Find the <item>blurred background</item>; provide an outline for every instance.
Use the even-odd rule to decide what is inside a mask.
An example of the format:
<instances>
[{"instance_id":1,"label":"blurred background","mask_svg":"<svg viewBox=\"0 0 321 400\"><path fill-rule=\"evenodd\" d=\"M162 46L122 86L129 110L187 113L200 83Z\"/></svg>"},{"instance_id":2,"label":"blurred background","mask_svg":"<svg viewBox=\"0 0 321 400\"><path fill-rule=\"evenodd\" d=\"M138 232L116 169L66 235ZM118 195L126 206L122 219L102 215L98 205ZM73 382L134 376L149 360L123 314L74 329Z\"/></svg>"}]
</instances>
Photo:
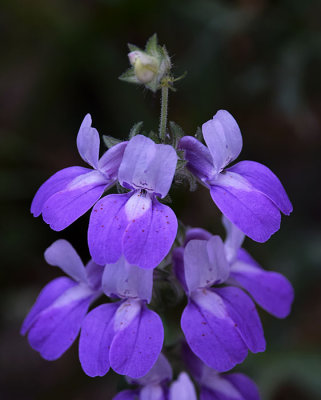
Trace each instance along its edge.
<instances>
[{"instance_id":1,"label":"blurred background","mask_svg":"<svg viewBox=\"0 0 321 400\"><path fill-rule=\"evenodd\" d=\"M236 370L248 373L258 383L264 400L321 400L321 200L320 180L321 154L321 2L317 0L249 0L227 1L192 0L158 1L136 0L21 1L17 0L1 0L0 7L1 61L0 66L0 122L1 266L0 399L84 399L109 400L123 383L111 372L103 378L90 379L81 371L76 344L57 362L44 362L19 333L21 323L42 287L60 274L59 270L46 265L42 253L57 238L69 239L85 260L89 258L85 235L89 213L63 232L53 232L40 218L34 219L29 212L32 197L42 182L59 169L74 165L84 165L77 152L75 139L85 113L92 113L93 123L100 133L125 139L134 122L145 121L145 129L158 129L159 97L136 86L121 82L116 78L128 68L127 41L143 47L147 38L156 32L171 54L176 76L188 71L187 77L177 84L178 92L170 95L169 118L182 126L187 134L194 134L197 127L210 118L221 108L229 110L236 118L243 132L244 147L240 159L255 160L267 165L280 177L294 205L294 211L290 218L283 218L281 230L265 244L256 244L247 239L245 246L262 266L284 273L295 286L296 296L291 317L280 321L261 311L268 347L264 354L252 355ZM201 188L190 194L183 188L175 190L173 208L180 219L187 224L204 227L216 234L222 232L219 214L206 190Z\"/></svg>"}]
</instances>

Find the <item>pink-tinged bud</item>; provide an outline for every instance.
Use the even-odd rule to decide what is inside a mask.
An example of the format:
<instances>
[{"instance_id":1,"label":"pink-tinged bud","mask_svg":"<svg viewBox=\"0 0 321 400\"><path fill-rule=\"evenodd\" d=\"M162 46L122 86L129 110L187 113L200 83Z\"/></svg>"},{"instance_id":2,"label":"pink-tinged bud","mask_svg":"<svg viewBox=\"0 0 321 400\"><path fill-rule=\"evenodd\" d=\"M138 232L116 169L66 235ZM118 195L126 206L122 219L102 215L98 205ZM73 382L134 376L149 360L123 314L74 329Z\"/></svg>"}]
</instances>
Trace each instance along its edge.
<instances>
[{"instance_id":1,"label":"pink-tinged bud","mask_svg":"<svg viewBox=\"0 0 321 400\"><path fill-rule=\"evenodd\" d=\"M142 83L149 83L154 79L158 72L159 63L156 57L150 56L144 52L140 51L133 51L128 54L129 59L130 63L134 68L135 75L138 81Z\"/></svg>"}]
</instances>

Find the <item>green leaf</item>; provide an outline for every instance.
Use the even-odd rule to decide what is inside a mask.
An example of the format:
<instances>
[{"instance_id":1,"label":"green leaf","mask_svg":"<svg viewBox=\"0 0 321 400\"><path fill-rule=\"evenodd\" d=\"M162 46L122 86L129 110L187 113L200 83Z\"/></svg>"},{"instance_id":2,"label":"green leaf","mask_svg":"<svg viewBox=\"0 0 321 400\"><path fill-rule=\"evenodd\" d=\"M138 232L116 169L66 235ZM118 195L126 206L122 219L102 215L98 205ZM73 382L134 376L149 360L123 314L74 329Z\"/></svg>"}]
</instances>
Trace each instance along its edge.
<instances>
[{"instance_id":1,"label":"green leaf","mask_svg":"<svg viewBox=\"0 0 321 400\"><path fill-rule=\"evenodd\" d=\"M158 51L158 43L157 34L155 33L149 38L146 44L146 45L145 49L147 53L152 54L153 54Z\"/></svg>"},{"instance_id":2,"label":"green leaf","mask_svg":"<svg viewBox=\"0 0 321 400\"><path fill-rule=\"evenodd\" d=\"M129 140L138 134L139 134L143 125L143 121L142 121L135 123L131 129L130 130L129 136Z\"/></svg>"},{"instance_id":3,"label":"green leaf","mask_svg":"<svg viewBox=\"0 0 321 400\"><path fill-rule=\"evenodd\" d=\"M104 142L108 149L109 149L117 144L118 144L122 141L111 136L103 135L103 138Z\"/></svg>"}]
</instances>

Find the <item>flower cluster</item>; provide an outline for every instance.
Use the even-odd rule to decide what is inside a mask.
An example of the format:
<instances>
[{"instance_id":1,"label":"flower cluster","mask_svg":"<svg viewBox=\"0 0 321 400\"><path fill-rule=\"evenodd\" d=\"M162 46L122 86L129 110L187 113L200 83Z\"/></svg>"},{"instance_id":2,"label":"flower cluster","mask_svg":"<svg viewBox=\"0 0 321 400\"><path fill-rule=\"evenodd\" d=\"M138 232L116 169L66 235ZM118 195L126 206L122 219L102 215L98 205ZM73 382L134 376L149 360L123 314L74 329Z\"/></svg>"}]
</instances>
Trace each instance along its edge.
<instances>
[{"instance_id":1,"label":"flower cluster","mask_svg":"<svg viewBox=\"0 0 321 400\"><path fill-rule=\"evenodd\" d=\"M69 277L59 277L46 285L23 323L21 334L28 334L29 344L47 360L56 360L70 347L79 334L79 359L84 372L91 377L104 376L111 368L117 373L125 376L132 388L119 393L113 400L139 399L144 400L195 400L197 396L193 381L184 370L189 370L203 400L220 399L259 400L257 387L248 377L239 373L225 373L245 360L249 350L254 353L265 351L265 338L255 303L277 318L284 318L289 314L293 298L293 289L288 280L277 272L264 271L241 246L245 236L262 243L280 228L280 212L289 215L292 206L280 181L267 167L252 161L242 161L226 169L242 150L242 135L235 120L228 111L221 110L201 128L206 146L195 137L172 134L152 141L153 134L131 134L128 140L111 146L99 159L100 138L88 115L84 118L77 136L77 145L80 157L94 169L75 166L58 171L42 185L33 199L31 210L35 217L41 215L54 231L62 231L91 208L88 232L88 245L91 259L85 267L70 242L58 240L45 251L47 264L60 267ZM176 177L192 175L199 182L209 188L212 199L221 211L226 232L225 240L200 228L185 228L181 222L179 232L176 214L164 202ZM153 303L153 282L162 275L153 272L166 272L169 284L177 280L186 294L187 303L181 317L181 335L179 342L182 352L183 372L171 383L173 373L169 362L162 353L164 338L163 322ZM129 54L136 71L144 59L151 63L148 54ZM98 297L103 301L95 307Z\"/></svg>"}]
</instances>

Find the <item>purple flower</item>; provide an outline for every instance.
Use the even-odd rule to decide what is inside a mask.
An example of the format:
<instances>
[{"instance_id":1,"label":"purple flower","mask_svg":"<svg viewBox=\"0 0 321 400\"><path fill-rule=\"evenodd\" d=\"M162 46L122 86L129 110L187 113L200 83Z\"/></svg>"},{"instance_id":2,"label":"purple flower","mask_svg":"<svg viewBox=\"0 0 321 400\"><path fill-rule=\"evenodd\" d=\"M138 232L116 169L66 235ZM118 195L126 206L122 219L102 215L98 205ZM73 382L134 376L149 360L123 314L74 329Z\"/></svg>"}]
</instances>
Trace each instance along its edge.
<instances>
[{"instance_id":1,"label":"purple flower","mask_svg":"<svg viewBox=\"0 0 321 400\"><path fill-rule=\"evenodd\" d=\"M234 225L227 219L223 217L223 222L227 232L227 236L225 242L225 252L230 264L230 275L228 281L229 284L239 286L246 290L261 307L274 316L280 318L284 318L290 313L291 307L294 297L294 291L292 285L284 276L279 273L271 271L265 271L241 246L244 239L244 234Z\"/></svg>"},{"instance_id":2,"label":"purple flower","mask_svg":"<svg viewBox=\"0 0 321 400\"><path fill-rule=\"evenodd\" d=\"M176 248L173 253L173 261L176 275L182 284L189 297L189 302L183 313L181 323L187 341L194 353L210 367L220 371L230 370L235 365L243 361L247 354L247 348L253 352L264 351L265 343L261 324L252 300L239 288L245 289L261 307L273 315L282 318L289 314L294 295L292 286L287 279L280 274L275 272L265 271L252 259L246 251L240 248L245 235L226 218L222 218L228 234L224 244L218 236L213 236L208 232L199 228L189 230L186 235L185 248ZM210 286L223 283L228 286L216 288Z\"/></svg>"},{"instance_id":3,"label":"purple flower","mask_svg":"<svg viewBox=\"0 0 321 400\"><path fill-rule=\"evenodd\" d=\"M83 160L90 165L93 169L75 166L63 169L52 176L39 188L33 200L31 207L32 214L36 217L42 214L44 221L49 224L53 230L59 231L64 229L76 220L93 206L101 196L103 192L116 182L118 170L127 142L120 143L105 152L103 156L99 159L99 152L100 142L99 135L96 129L91 127L91 116L87 113L80 127L77 138L77 145L79 153Z\"/></svg>"},{"instance_id":4,"label":"purple flower","mask_svg":"<svg viewBox=\"0 0 321 400\"><path fill-rule=\"evenodd\" d=\"M170 145L156 144L150 139L141 135L137 135L128 143L119 169L118 180L123 187L130 189L130 193L109 195L105 197L97 203L91 214L88 233L88 242L91 255L98 264L115 263L123 254L128 263L147 269L156 267L168 253L176 236L177 228L177 220L173 210L158 201L156 197L165 198L170 188L175 171L177 160L177 156L175 150Z\"/></svg>"},{"instance_id":5,"label":"purple flower","mask_svg":"<svg viewBox=\"0 0 321 400\"><path fill-rule=\"evenodd\" d=\"M187 342L192 350L206 365L219 371L227 371L245 359L249 350L255 353L265 351L265 341L261 323L253 302L241 289L229 286L212 288L212 286L226 282L230 273L230 268L225 255L224 244L218 236L212 236L207 240L192 239L186 244L185 249L181 248L175 249L173 253L173 262L176 275L181 282L188 296L188 303L183 312L181 320L181 326L186 338Z\"/></svg>"},{"instance_id":6,"label":"purple flower","mask_svg":"<svg viewBox=\"0 0 321 400\"><path fill-rule=\"evenodd\" d=\"M130 384L137 385L138 389L126 390L121 392L114 397L113 400L178 400L197 400L195 389L188 375L184 371L179 375L178 379L171 384L169 388L167 386L172 377L172 369L166 358L161 353L158 359L149 373L139 379L134 380L132 379L127 379Z\"/></svg>"},{"instance_id":7,"label":"purple flower","mask_svg":"<svg viewBox=\"0 0 321 400\"><path fill-rule=\"evenodd\" d=\"M45 259L51 265L60 267L71 278L63 277L55 279L45 286L39 295L34 305L25 319L21 331L23 335L28 332L28 339L31 347L40 353L42 357L48 360L54 360L58 358L72 345L78 334L83 320L91 303L102 293L101 288L101 280L103 269L92 261L90 261L85 268L78 255L70 243L64 240L58 240L51 245L45 252Z\"/></svg>"},{"instance_id":8,"label":"purple flower","mask_svg":"<svg viewBox=\"0 0 321 400\"><path fill-rule=\"evenodd\" d=\"M251 161L242 161L227 169L228 164L236 159L242 150L242 136L238 126L231 114L224 110L219 110L212 119L203 124L202 131L207 147L200 143L196 138L188 136L184 137L180 140L179 147L184 150L188 168L209 188L213 200L223 214L248 236L257 242L264 242L279 229L281 220L280 211L288 216L292 212L292 206L284 189L278 178L265 166L259 163Z\"/></svg>"},{"instance_id":9,"label":"purple flower","mask_svg":"<svg viewBox=\"0 0 321 400\"><path fill-rule=\"evenodd\" d=\"M237 373L221 374L205 365L204 363L191 352L186 344L183 348L183 357L185 362L189 368L200 388L200 400L260 400L260 397L258 389L255 383L245 375L241 373Z\"/></svg>"},{"instance_id":10,"label":"purple flower","mask_svg":"<svg viewBox=\"0 0 321 400\"><path fill-rule=\"evenodd\" d=\"M146 302L150 302L152 294L153 276L153 270L145 270L134 265L130 265L123 256L114 264L107 264L103 273L102 286L105 294L111 297L119 297L121 301L101 305L94 309L87 315L82 324L79 345L79 356L82 367L86 374L93 377L105 375L111 367L117 373L135 378L139 378L146 374L153 366L161 352L164 336L162 321L156 313L147 308Z\"/></svg>"}]
</instances>

